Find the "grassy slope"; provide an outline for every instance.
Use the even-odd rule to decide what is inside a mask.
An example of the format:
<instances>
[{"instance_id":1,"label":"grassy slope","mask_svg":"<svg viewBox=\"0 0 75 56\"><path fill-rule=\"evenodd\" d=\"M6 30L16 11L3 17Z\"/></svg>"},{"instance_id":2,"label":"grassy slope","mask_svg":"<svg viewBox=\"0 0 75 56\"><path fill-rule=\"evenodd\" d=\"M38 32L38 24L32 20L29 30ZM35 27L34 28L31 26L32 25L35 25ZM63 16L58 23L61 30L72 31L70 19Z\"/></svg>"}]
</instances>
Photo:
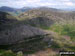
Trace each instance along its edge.
<instances>
[{"instance_id":1,"label":"grassy slope","mask_svg":"<svg viewBox=\"0 0 75 56\"><path fill-rule=\"evenodd\" d=\"M51 26L50 29L51 30L58 33L58 34L62 35L66 35L70 37L72 38L70 39L75 41L75 26L72 24L65 24L63 25L55 24Z\"/></svg>"},{"instance_id":2,"label":"grassy slope","mask_svg":"<svg viewBox=\"0 0 75 56\"><path fill-rule=\"evenodd\" d=\"M68 51L75 51L75 44L74 46L75 42L75 28L74 24L62 24L64 25L60 24L55 24L50 27L45 29L48 30L58 33L56 34L58 34L57 38L58 36L57 40L55 36L54 45L53 43L52 48L59 49L63 48L61 49ZM64 37L65 40L63 40ZM61 39L61 37L62 37L62 38ZM67 43L67 41L68 41L68 42Z\"/></svg>"}]
</instances>

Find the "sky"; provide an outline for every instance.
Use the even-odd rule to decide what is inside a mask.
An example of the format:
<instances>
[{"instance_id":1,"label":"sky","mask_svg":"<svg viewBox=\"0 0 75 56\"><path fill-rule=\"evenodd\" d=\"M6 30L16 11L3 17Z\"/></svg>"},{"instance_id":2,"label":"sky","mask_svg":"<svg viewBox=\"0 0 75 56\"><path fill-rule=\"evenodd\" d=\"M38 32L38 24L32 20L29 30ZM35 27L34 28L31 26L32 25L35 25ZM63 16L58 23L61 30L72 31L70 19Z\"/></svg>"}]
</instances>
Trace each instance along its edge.
<instances>
[{"instance_id":1,"label":"sky","mask_svg":"<svg viewBox=\"0 0 75 56\"><path fill-rule=\"evenodd\" d=\"M0 7L3 6L7 6L16 8L29 7L42 7L42 6L56 8L75 8L75 0L0 0Z\"/></svg>"}]
</instances>

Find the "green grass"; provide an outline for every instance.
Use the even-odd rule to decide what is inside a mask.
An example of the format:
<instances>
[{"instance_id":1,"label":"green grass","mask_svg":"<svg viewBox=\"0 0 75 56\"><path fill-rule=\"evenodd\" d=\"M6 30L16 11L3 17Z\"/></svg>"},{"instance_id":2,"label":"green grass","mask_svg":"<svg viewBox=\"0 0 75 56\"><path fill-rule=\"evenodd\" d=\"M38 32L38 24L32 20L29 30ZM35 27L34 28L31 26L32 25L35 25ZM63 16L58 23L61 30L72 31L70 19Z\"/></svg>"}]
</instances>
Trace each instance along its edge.
<instances>
[{"instance_id":1,"label":"green grass","mask_svg":"<svg viewBox=\"0 0 75 56\"><path fill-rule=\"evenodd\" d=\"M46 30L50 30L57 33L55 34L58 34L56 39L56 37L55 35L54 42L50 48L56 49L60 49L68 51L74 51L75 49L75 45L69 43L72 41L73 43L75 40L75 26L72 24L62 24L64 25L60 24L56 24L52 25L49 29ZM62 38L65 36L67 36L71 38L71 40L67 41L69 40Z\"/></svg>"},{"instance_id":2,"label":"green grass","mask_svg":"<svg viewBox=\"0 0 75 56\"><path fill-rule=\"evenodd\" d=\"M23 56L23 53L20 51L16 53L15 53L10 50L0 50L0 56Z\"/></svg>"},{"instance_id":3,"label":"green grass","mask_svg":"<svg viewBox=\"0 0 75 56\"><path fill-rule=\"evenodd\" d=\"M7 50L0 50L0 56L15 56L17 55L10 50L6 51Z\"/></svg>"},{"instance_id":4,"label":"green grass","mask_svg":"<svg viewBox=\"0 0 75 56\"><path fill-rule=\"evenodd\" d=\"M63 25L55 24L51 26L50 29L51 30L55 32L56 32L61 35L65 35L70 36L73 41L75 41L75 26L71 24L65 24Z\"/></svg>"},{"instance_id":5,"label":"green grass","mask_svg":"<svg viewBox=\"0 0 75 56\"><path fill-rule=\"evenodd\" d=\"M40 25L40 28L47 30L51 29L50 28L50 27L42 25Z\"/></svg>"}]
</instances>

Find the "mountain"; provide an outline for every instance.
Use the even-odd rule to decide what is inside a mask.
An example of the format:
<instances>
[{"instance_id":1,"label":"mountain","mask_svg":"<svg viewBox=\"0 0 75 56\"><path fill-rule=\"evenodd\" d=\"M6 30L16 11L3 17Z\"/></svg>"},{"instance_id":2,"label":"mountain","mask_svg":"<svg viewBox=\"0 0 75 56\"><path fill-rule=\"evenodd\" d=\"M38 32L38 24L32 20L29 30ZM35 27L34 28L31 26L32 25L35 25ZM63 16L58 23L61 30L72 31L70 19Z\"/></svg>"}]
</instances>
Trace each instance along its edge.
<instances>
[{"instance_id":1,"label":"mountain","mask_svg":"<svg viewBox=\"0 0 75 56\"><path fill-rule=\"evenodd\" d=\"M23 7L23 8L18 9L23 12L28 11L34 8L27 7Z\"/></svg>"},{"instance_id":2,"label":"mountain","mask_svg":"<svg viewBox=\"0 0 75 56\"><path fill-rule=\"evenodd\" d=\"M9 12L16 12L16 9L14 8L9 7L5 6L1 6L3 7L0 7L0 11Z\"/></svg>"},{"instance_id":3,"label":"mountain","mask_svg":"<svg viewBox=\"0 0 75 56\"><path fill-rule=\"evenodd\" d=\"M63 11L60 9L53 8L47 7L37 7L36 9L42 10L51 11Z\"/></svg>"},{"instance_id":4,"label":"mountain","mask_svg":"<svg viewBox=\"0 0 75 56\"><path fill-rule=\"evenodd\" d=\"M26 11L31 10L33 8L26 7L20 8L20 9L8 7L6 6L2 6L1 8L0 6L0 11L7 12L8 12L13 15L14 15L14 16Z\"/></svg>"},{"instance_id":5,"label":"mountain","mask_svg":"<svg viewBox=\"0 0 75 56\"><path fill-rule=\"evenodd\" d=\"M52 8L46 8L42 7L44 8L39 8L33 9L23 13L18 16L19 18L19 20L25 20L27 22L24 22L33 26L41 27L42 25L42 27L46 26L47 27L48 26L49 27L56 22L59 23L59 22L64 23L66 23L66 19L69 23L70 19L72 21L74 21L73 18L74 20L73 16L74 18L75 12L71 12L59 10Z\"/></svg>"},{"instance_id":6,"label":"mountain","mask_svg":"<svg viewBox=\"0 0 75 56\"><path fill-rule=\"evenodd\" d=\"M69 11L75 11L75 8L66 8L62 10Z\"/></svg>"}]
</instances>

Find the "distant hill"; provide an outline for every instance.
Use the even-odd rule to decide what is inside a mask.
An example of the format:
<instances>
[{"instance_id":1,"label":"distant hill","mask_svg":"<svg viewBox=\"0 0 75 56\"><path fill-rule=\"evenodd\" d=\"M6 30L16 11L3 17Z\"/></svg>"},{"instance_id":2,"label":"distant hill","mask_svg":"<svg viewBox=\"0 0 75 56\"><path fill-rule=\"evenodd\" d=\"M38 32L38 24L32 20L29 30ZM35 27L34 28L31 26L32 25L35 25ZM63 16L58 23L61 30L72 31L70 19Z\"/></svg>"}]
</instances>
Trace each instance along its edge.
<instances>
[{"instance_id":1,"label":"distant hill","mask_svg":"<svg viewBox=\"0 0 75 56\"><path fill-rule=\"evenodd\" d=\"M37 9L41 10L52 11L61 11L63 10L54 8L46 7L36 7L38 8L34 8Z\"/></svg>"},{"instance_id":2,"label":"distant hill","mask_svg":"<svg viewBox=\"0 0 75 56\"><path fill-rule=\"evenodd\" d=\"M1 6L3 7L0 7L0 11L9 12L16 12L16 9L14 8L9 7L5 6Z\"/></svg>"},{"instance_id":3,"label":"distant hill","mask_svg":"<svg viewBox=\"0 0 75 56\"><path fill-rule=\"evenodd\" d=\"M52 24L50 23L56 22L60 23L58 22L65 23L67 22L65 21L71 21L69 20L73 21L74 18L75 20L74 16L75 18L74 14L75 16L75 12L70 12L56 9L52 8L48 8L43 7L39 8L33 9L23 13L18 16L19 18L19 20L26 20L27 24L33 25L36 26L34 25L40 26L38 25L42 26L40 25L45 26L50 26Z\"/></svg>"},{"instance_id":4,"label":"distant hill","mask_svg":"<svg viewBox=\"0 0 75 56\"><path fill-rule=\"evenodd\" d=\"M23 7L23 8L18 9L23 12L29 11L30 10L34 8L27 7Z\"/></svg>"},{"instance_id":5,"label":"distant hill","mask_svg":"<svg viewBox=\"0 0 75 56\"><path fill-rule=\"evenodd\" d=\"M6 6L2 6L1 8L0 6L0 11L7 12L8 12L15 16L16 15L20 14L21 13L29 10L33 8L26 7L20 8L20 9L8 7Z\"/></svg>"},{"instance_id":6,"label":"distant hill","mask_svg":"<svg viewBox=\"0 0 75 56\"><path fill-rule=\"evenodd\" d=\"M75 11L75 8L66 8L62 10L69 11Z\"/></svg>"}]
</instances>

